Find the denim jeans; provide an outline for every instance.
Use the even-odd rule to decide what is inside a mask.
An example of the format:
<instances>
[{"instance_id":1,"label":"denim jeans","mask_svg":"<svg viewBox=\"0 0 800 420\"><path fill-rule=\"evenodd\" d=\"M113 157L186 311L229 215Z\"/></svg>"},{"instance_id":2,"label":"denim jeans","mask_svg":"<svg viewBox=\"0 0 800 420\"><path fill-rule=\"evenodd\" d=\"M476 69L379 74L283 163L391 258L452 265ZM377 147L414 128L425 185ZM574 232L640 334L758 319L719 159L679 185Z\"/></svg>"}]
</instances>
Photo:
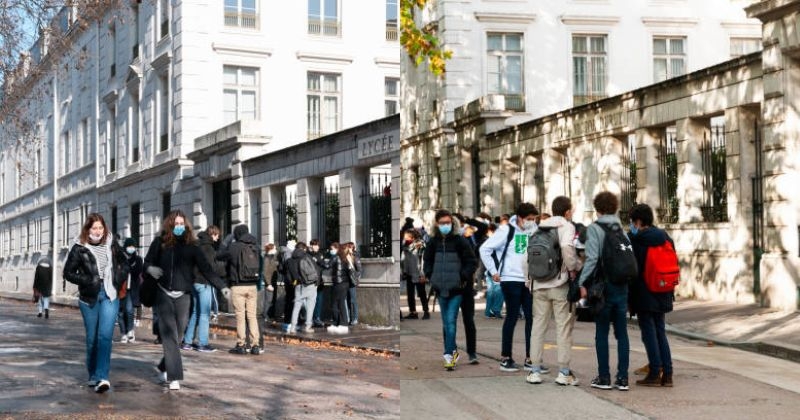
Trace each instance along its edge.
<instances>
[{"instance_id":1,"label":"denim jeans","mask_svg":"<svg viewBox=\"0 0 800 420\"><path fill-rule=\"evenodd\" d=\"M530 356L530 340L533 321L532 314L532 295L530 289L526 286L524 282L512 281L504 281L500 283L505 302L507 314L503 324L502 333L502 341L501 356L512 358L512 347L514 330L519 316L520 308L525 316L525 333L526 357Z\"/></svg>"},{"instance_id":2,"label":"denim jeans","mask_svg":"<svg viewBox=\"0 0 800 420\"><path fill-rule=\"evenodd\" d=\"M462 295L452 295L449 297L438 296L443 326L444 354L452 354L457 348L456 343L457 323L458 313L462 299Z\"/></svg>"},{"instance_id":3,"label":"denim jeans","mask_svg":"<svg viewBox=\"0 0 800 420\"><path fill-rule=\"evenodd\" d=\"M183 340L184 344L192 344L195 336L195 328L197 328L198 345L202 346L208 345L209 335L209 322L213 291L212 286L204 284L194 284L192 311L190 316Z\"/></svg>"},{"instance_id":4,"label":"denim jeans","mask_svg":"<svg viewBox=\"0 0 800 420\"><path fill-rule=\"evenodd\" d=\"M596 332L595 341L598 364L599 377L610 378L609 353L608 337L611 323L613 324L614 334L617 341L617 349L618 365L617 378L627 378L629 365L629 340L627 330L627 301L628 289L627 285L615 285L607 282L605 286L605 303L603 309L595 316Z\"/></svg>"},{"instance_id":5,"label":"denim jeans","mask_svg":"<svg viewBox=\"0 0 800 420\"><path fill-rule=\"evenodd\" d=\"M104 290L101 288L96 303L91 306L80 300L79 307L83 318L86 335L86 362L90 381L109 380L109 375L113 333L119 308L119 300L109 300Z\"/></svg>"},{"instance_id":6,"label":"denim jeans","mask_svg":"<svg viewBox=\"0 0 800 420\"><path fill-rule=\"evenodd\" d=\"M358 322L358 311L357 296L356 291L357 287L350 286L348 291L347 300L348 317L350 321L350 324L354 324Z\"/></svg>"},{"instance_id":7,"label":"denim jeans","mask_svg":"<svg viewBox=\"0 0 800 420\"><path fill-rule=\"evenodd\" d=\"M406 281L406 285L407 301L410 313L416 313L416 297L418 294L422 307L424 313L429 313L428 298L426 291L426 284L422 283L415 283L410 279Z\"/></svg>"},{"instance_id":8,"label":"denim jeans","mask_svg":"<svg viewBox=\"0 0 800 420\"><path fill-rule=\"evenodd\" d=\"M306 286L298 285L295 288L295 299L291 322L291 327L296 328L298 321L301 308L305 307L306 311L306 316L305 323L306 327L312 327L312 322L313 314L317 296L317 285L312 285Z\"/></svg>"},{"instance_id":9,"label":"denim jeans","mask_svg":"<svg viewBox=\"0 0 800 420\"><path fill-rule=\"evenodd\" d=\"M219 315L219 305L217 293L217 289L212 286L211 285L212 290L211 295L211 303L210 312L215 315Z\"/></svg>"},{"instance_id":10,"label":"denim jeans","mask_svg":"<svg viewBox=\"0 0 800 420\"><path fill-rule=\"evenodd\" d=\"M665 314L653 312L642 311L637 314L638 323L640 327L642 341L645 347L651 372L657 373L659 369L663 369L664 374L672 374L672 364L670 347L665 332Z\"/></svg>"},{"instance_id":11,"label":"denim jeans","mask_svg":"<svg viewBox=\"0 0 800 420\"><path fill-rule=\"evenodd\" d=\"M123 299L119 299L119 311L118 315L120 330L121 335L125 335L134 329L133 316L133 305L132 298L128 293Z\"/></svg>"},{"instance_id":12,"label":"denim jeans","mask_svg":"<svg viewBox=\"0 0 800 420\"><path fill-rule=\"evenodd\" d=\"M491 277L486 276L486 281L486 299L485 316L501 316L504 298L500 283L494 282Z\"/></svg>"},{"instance_id":13,"label":"denim jeans","mask_svg":"<svg viewBox=\"0 0 800 420\"><path fill-rule=\"evenodd\" d=\"M38 307L39 313L41 313L45 310L49 309L49 307L50 297L45 297L43 296L39 298Z\"/></svg>"}]
</instances>

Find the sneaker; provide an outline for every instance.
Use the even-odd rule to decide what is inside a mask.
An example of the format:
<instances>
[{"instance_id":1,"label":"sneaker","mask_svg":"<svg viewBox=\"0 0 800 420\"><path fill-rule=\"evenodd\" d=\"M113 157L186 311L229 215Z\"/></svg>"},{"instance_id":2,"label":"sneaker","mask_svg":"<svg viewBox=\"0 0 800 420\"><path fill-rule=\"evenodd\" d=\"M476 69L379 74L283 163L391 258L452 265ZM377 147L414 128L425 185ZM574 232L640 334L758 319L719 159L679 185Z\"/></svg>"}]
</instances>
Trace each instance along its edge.
<instances>
[{"instance_id":1,"label":"sneaker","mask_svg":"<svg viewBox=\"0 0 800 420\"><path fill-rule=\"evenodd\" d=\"M169 390L180 390L180 386L179 381L175 380L177 381L171 381L169 384Z\"/></svg>"},{"instance_id":2,"label":"sneaker","mask_svg":"<svg viewBox=\"0 0 800 420\"><path fill-rule=\"evenodd\" d=\"M426 320L430 319L430 315L429 312L424 312L422 319L425 320Z\"/></svg>"},{"instance_id":3,"label":"sneaker","mask_svg":"<svg viewBox=\"0 0 800 420\"><path fill-rule=\"evenodd\" d=\"M534 365L531 360L532 359L525 359L524 364L524 370L531 372L533 372ZM549 374L550 372L549 368L546 366L542 364L543 365L539 365L538 373L542 374Z\"/></svg>"},{"instance_id":4,"label":"sneaker","mask_svg":"<svg viewBox=\"0 0 800 420\"><path fill-rule=\"evenodd\" d=\"M323 328L325 327L324 323L320 322L314 322L312 326L314 328Z\"/></svg>"},{"instance_id":5,"label":"sneaker","mask_svg":"<svg viewBox=\"0 0 800 420\"><path fill-rule=\"evenodd\" d=\"M122 335L121 339L120 340L121 343L128 343L129 339L127 335Z\"/></svg>"},{"instance_id":6,"label":"sneaker","mask_svg":"<svg viewBox=\"0 0 800 420\"><path fill-rule=\"evenodd\" d=\"M45 319L49 319L49 309L45 309Z\"/></svg>"},{"instance_id":7,"label":"sneaker","mask_svg":"<svg viewBox=\"0 0 800 420\"><path fill-rule=\"evenodd\" d=\"M134 321L134 325L135 327L139 327L140 325L140 321L139 319L135 319Z\"/></svg>"},{"instance_id":8,"label":"sneaker","mask_svg":"<svg viewBox=\"0 0 800 420\"><path fill-rule=\"evenodd\" d=\"M216 352L218 350L210 345L201 345L194 349L199 352L208 353Z\"/></svg>"},{"instance_id":9,"label":"sneaker","mask_svg":"<svg viewBox=\"0 0 800 420\"><path fill-rule=\"evenodd\" d=\"M536 372L532 371L532 372L528 374L525 381L531 384L541 384L542 380L539 372Z\"/></svg>"},{"instance_id":10,"label":"sneaker","mask_svg":"<svg viewBox=\"0 0 800 420\"><path fill-rule=\"evenodd\" d=\"M251 349L251 354L254 355L260 355L261 353L262 352L260 347L258 346L253 346Z\"/></svg>"},{"instance_id":11,"label":"sneaker","mask_svg":"<svg viewBox=\"0 0 800 420\"><path fill-rule=\"evenodd\" d=\"M41 318L43 315L42 311L41 313L40 311L37 316L39 318Z\"/></svg>"},{"instance_id":12,"label":"sneaker","mask_svg":"<svg viewBox=\"0 0 800 420\"><path fill-rule=\"evenodd\" d=\"M449 354L445 354L443 355L444 361L444 368L448 371L453 371L455 368L455 364L453 358L453 356Z\"/></svg>"},{"instance_id":13,"label":"sneaker","mask_svg":"<svg viewBox=\"0 0 800 420\"><path fill-rule=\"evenodd\" d=\"M594 378L591 383L591 387L605 390L609 390L612 389L610 378L606 377L601 377L597 376L599 377Z\"/></svg>"},{"instance_id":14,"label":"sneaker","mask_svg":"<svg viewBox=\"0 0 800 420\"><path fill-rule=\"evenodd\" d=\"M410 313L404 318L407 319L419 319L419 317L417 313L413 312L411 313Z\"/></svg>"},{"instance_id":15,"label":"sneaker","mask_svg":"<svg viewBox=\"0 0 800 420\"><path fill-rule=\"evenodd\" d=\"M128 338L128 342L130 343L134 343L135 341L135 334L134 330L129 331L129 332L127 336Z\"/></svg>"},{"instance_id":16,"label":"sneaker","mask_svg":"<svg viewBox=\"0 0 800 420\"><path fill-rule=\"evenodd\" d=\"M354 320L349 323L350 326L355 326L359 324L359 321L358 320Z\"/></svg>"},{"instance_id":17,"label":"sneaker","mask_svg":"<svg viewBox=\"0 0 800 420\"><path fill-rule=\"evenodd\" d=\"M107 380L102 380L98 381L95 387L95 392L98 393L103 393L109 390L110 388L110 382Z\"/></svg>"},{"instance_id":18,"label":"sneaker","mask_svg":"<svg viewBox=\"0 0 800 420\"><path fill-rule=\"evenodd\" d=\"M210 323L217 324L218 322L218 316L217 314L213 314L210 319Z\"/></svg>"},{"instance_id":19,"label":"sneaker","mask_svg":"<svg viewBox=\"0 0 800 420\"><path fill-rule=\"evenodd\" d=\"M229 353L234 354L238 354L242 355L247 354L247 349L246 351L245 347L240 344L237 344L234 348L229 350Z\"/></svg>"},{"instance_id":20,"label":"sneaker","mask_svg":"<svg viewBox=\"0 0 800 420\"><path fill-rule=\"evenodd\" d=\"M96 386L98 381L89 379L86 383L87 387L92 387L92 388Z\"/></svg>"},{"instance_id":21,"label":"sneaker","mask_svg":"<svg viewBox=\"0 0 800 420\"><path fill-rule=\"evenodd\" d=\"M292 326L289 326L287 329L286 333L291 335L296 334L297 330L296 327Z\"/></svg>"},{"instance_id":22,"label":"sneaker","mask_svg":"<svg viewBox=\"0 0 800 420\"><path fill-rule=\"evenodd\" d=\"M160 383L165 384L168 382L167 376L167 372L165 371L161 372L159 372L159 377Z\"/></svg>"},{"instance_id":23,"label":"sneaker","mask_svg":"<svg viewBox=\"0 0 800 420\"><path fill-rule=\"evenodd\" d=\"M467 362L471 365L476 365L480 363L476 354L472 354L470 355L469 356L469 362Z\"/></svg>"},{"instance_id":24,"label":"sneaker","mask_svg":"<svg viewBox=\"0 0 800 420\"><path fill-rule=\"evenodd\" d=\"M303 331L306 333L314 333L314 329L313 326L306 326Z\"/></svg>"},{"instance_id":25,"label":"sneaker","mask_svg":"<svg viewBox=\"0 0 800 420\"><path fill-rule=\"evenodd\" d=\"M572 371L569 371L567 375L562 372L560 370L555 382L556 384L564 386L577 386L579 382Z\"/></svg>"},{"instance_id":26,"label":"sneaker","mask_svg":"<svg viewBox=\"0 0 800 420\"><path fill-rule=\"evenodd\" d=\"M648 364L639 368L634 371L634 374L637 375L645 376L649 374L649 364Z\"/></svg>"},{"instance_id":27,"label":"sneaker","mask_svg":"<svg viewBox=\"0 0 800 420\"><path fill-rule=\"evenodd\" d=\"M184 351L192 350L193 348L192 344L182 343L180 347L181 350L186 350Z\"/></svg>"},{"instance_id":28,"label":"sneaker","mask_svg":"<svg viewBox=\"0 0 800 420\"><path fill-rule=\"evenodd\" d=\"M628 379L626 378L617 378L614 384L614 387L621 391L627 391L629 390L629 386Z\"/></svg>"},{"instance_id":29,"label":"sneaker","mask_svg":"<svg viewBox=\"0 0 800 420\"><path fill-rule=\"evenodd\" d=\"M515 363L513 359L509 358L507 358L500 362L500 370L506 372L515 372L519 371L519 366Z\"/></svg>"},{"instance_id":30,"label":"sneaker","mask_svg":"<svg viewBox=\"0 0 800 420\"><path fill-rule=\"evenodd\" d=\"M453 356L453 363L456 364L457 364L460 359L460 354L456 349L453 353L452 358Z\"/></svg>"}]
</instances>

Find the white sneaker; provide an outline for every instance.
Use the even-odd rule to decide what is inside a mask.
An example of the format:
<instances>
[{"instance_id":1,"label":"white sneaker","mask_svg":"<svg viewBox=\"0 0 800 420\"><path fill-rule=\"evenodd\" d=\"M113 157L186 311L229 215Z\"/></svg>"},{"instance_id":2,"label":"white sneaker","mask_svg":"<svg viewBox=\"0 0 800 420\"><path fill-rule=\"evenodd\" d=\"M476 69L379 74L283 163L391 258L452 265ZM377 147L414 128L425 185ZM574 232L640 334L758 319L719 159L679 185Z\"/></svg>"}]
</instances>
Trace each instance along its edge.
<instances>
[{"instance_id":1,"label":"white sneaker","mask_svg":"<svg viewBox=\"0 0 800 420\"><path fill-rule=\"evenodd\" d=\"M100 380L95 387L95 392L98 393L103 393L109 390L110 388L110 382L106 380Z\"/></svg>"},{"instance_id":2,"label":"white sneaker","mask_svg":"<svg viewBox=\"0 0 800 420\"><path fill-rule=\"evenodd\" d=\"M303 331L306 333L313 333L314 331L313 327L311 326L306 326Z\"/></svg>"},{"instance_id":3,"label":"white sneaker","mask_svg":"<svg viewBox=\"0 0 800 420\"><path fill-rule=\"evenodd\" d=\"M134 343L135 341L135 334L134 330L129 331L129 332L127 336L128 338L128 342L130 343Z\"/></svg>"},{"instance_id":4,"label":"white sneaker","mask_svg":"<svg viewBox=\"0 0 800 420\"><path fill-rule=\"evenodd\" d=\"M531 384L541 384L542 382L541 376L539 372L532 372L528 374L525 381Z\"/></svg>"},{"instance_id":5,"label":"white sneaker","mask_svg":"<svg viewBox=\"0 0 800 420\"><path fill-rule=\"evenodd\" d=\"M123 343L128 343L129 339L130 338L126 335L122 335L120 342Z\"/></svg>"},{"instance_id":6,"label":"white sneaker","mask_svg":"<svg viewBox=\"0 0 800 420\"><path fill-rule=\"evenodd\" d=\"M169 383L169 390L180 390L180 386L179 381L176 380Z\"/></svg>"},{"instance_id":7,"label":"white sneaker","mask_svg":"<svg viewBox=\"0 0 800 420\"><path fill-rule=\"evenodd\" d=\"M168 382L167 373L166 371L162 372L159 372L159 378L161 383L166 383Z\"/></svg>"},{"instance_id":8,"label":"white sneaker","mask_svg":"<svg viewBox=\"0 0 800 420\"><path fill-rule=\"evenodd\" d=\"M139 319L135 319L134 321L134 325L135 327L139 327L140 325L140 321Z\"/></svg>"},{"instance_id":9,"label":"white sneaker","mask_svg":"<svg viewBox=\"0 0 800 420\"><path fill-rule=\"evenodd\" d=\"M287 330L287 334L296 334L297 330L295 326L290 325Z\"/></svg>"},{"instance_id":10,"label":"white sneaker","mask_svg":"<svg viewBox=\"0 0 800 420\"><path fill-rule=\"evenodd\" d=\"M570 385L577 386L579 382L577 378L574 375L572 371L567 375L565 375L561 372L559 372L558 376L555 380L555 383L566 386Z\"/></svg>"}]
</instances>

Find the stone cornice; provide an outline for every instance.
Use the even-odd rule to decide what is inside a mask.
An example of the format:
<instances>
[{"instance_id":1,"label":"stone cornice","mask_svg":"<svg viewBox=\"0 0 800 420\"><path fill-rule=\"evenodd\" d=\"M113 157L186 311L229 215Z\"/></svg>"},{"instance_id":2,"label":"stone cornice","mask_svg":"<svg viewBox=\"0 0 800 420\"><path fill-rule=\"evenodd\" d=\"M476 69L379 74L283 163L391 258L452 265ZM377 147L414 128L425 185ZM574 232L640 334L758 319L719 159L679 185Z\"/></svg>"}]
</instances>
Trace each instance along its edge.
<instances>
[{"instance_id":1,"label":"stone cornice","mask_svg":"<svg viewBox=\"0 0 800 420\"><path fill-rule=\"evenodd\" d=\"M353 63L354 58L350 56L332 54L315 52L301 51L297 51L296 55L298 60L306 62L346 65Z\"/></svg>"},{"instance_id":2,"label":"stone cornice","mask_svg":"<svg viewBox=\"0 0 800 420\"><path fill-rule=\"evenodd\" d=\"M381 68L396 69L400 67L400 61L399 57L395 58L385 57L377 57L373 60L377 66Z\"/></svg>"},{"instance_id":3,"label":"stone cornice","mask_svg":"<svg viewBox=\"0 0 800 420\"><path fill-rule=\"evenodd\" d=\"M777 19L800 8L800 0L766 0L755 3L750 6L745 8L748 17L757 18L763 22Z\"/></svg>"},{"instance_id":4,"label":"stone cornice","mask_svg":"<svg viewBox=\"0 0 800 420\"><path fill-rule=\"evenodd\" d=\"M641 20L644 25L648 27L671 28L689 28L697 25L698 21L696 18L670 17L659 17L642 17Z\"/></svg>"},{"instance_id":5,"label":"stone cornice","mask_svg":"<svg viewBox=\"0 0 800 420\"><path fill-rule=\"evenodd\" d=\"M532 23L536 20L536 14L532 13L507 13L485 12L475 12L474 15L477 21L484 23L497 23L520 24L526 25Z\"/></svg>"},{"instance_id":6,"label":"stone cornice","mask_svg":"<svg viewBox=\"0 0 800 420\"><path fill-rule=\"evenodd\" d=\"M261 48L245 45L233 45L216 43L212 43L212 49L219 54L263 58L268 58L272 56L274 50L267 48Z\"/></svg>"},{"instance_id":7,"label":"stone cornice","mask_svg":"<svg viewBox=\"0 0 800 420\"><path fill-rule=\"evenodd\" d=\"M620 22L620 17L616 16L585 15L563 15L559 18L563 24L570 26L612 26Z\"/></svg>"}]
</instances>

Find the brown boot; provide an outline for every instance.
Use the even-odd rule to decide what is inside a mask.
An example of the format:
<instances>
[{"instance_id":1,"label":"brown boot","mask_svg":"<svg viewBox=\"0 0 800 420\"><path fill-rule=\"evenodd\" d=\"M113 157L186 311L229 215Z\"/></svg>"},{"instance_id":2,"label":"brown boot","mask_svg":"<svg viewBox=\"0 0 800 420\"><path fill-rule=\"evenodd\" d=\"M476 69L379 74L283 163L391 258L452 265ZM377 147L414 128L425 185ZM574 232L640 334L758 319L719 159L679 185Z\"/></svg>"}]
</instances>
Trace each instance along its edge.
<instances>
[{"instance_id":1,"label":"brown boot","mask_svg":"<svg viewBox=\"0 0 800 420\"><path fill-rule=\"evenodd\" d=\"M636 381L636 386L658 387L662 386L661 369L655 374L650 373L644 378Z\"/></svg>"},{"instance_id":2,"label":"brown boot","mask_svg":"<svg viewBox=\"0 0 800 420\"><path fill-rule=\"evenodd\" d=\"M661 386L664 387L673 387L673 377L672 373L668 374L663 374L661 378Z\"/></svg>"},{"instance_id":3,"label":"brown boot","mask_svg":"<svg viewBox=\"0 0 800 420\"><path fill-rule=\"evenodd\" d=\"M649 364L643 366L642 367L635 370L634 373L636 375L640 375L645 376L649 374Z\"/></svg>"}]
</instances>

